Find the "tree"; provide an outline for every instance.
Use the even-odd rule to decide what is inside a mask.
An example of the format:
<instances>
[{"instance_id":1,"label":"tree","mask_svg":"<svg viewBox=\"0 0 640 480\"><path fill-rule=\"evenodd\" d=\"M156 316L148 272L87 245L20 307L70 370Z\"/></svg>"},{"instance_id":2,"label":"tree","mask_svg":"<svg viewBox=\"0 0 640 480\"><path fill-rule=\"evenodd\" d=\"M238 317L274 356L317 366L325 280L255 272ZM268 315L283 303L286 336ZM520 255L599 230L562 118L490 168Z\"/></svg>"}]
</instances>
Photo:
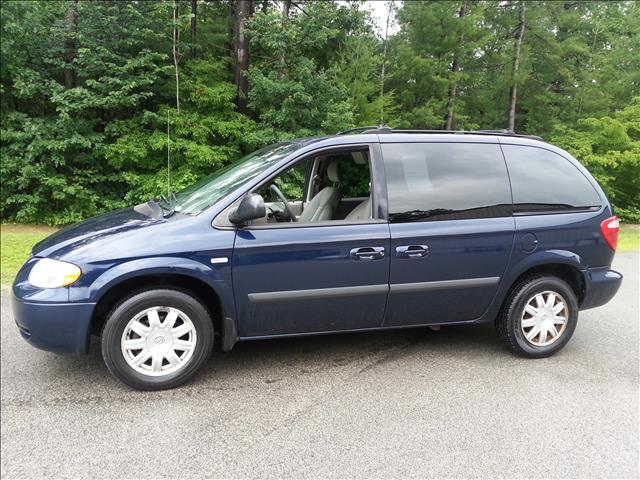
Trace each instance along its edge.
<instances>
[{"instance_id":1,"label":"tree","mask_svg":"<svg viewBox=\"0 0 640 480\"><path fill-rule=\"evenodd\" d=\"M517 96L518 73L521 60L522 45L525 31L525 19L526 1L520 0L518 10L519 14L517 31L515 39L513 59L512 65L511 82L509 97L508 120L508 130L515 131L515 123Z\"/></svg>"},{"instance_id":2,"label":"tree","mask_svg":"<svg viewBox=\"0 0 640 480\"><path fill-rule=\"evenodd\" d=\"M246 34L246 26L251 10L251 0L235 0L234 7L234 40L233 45L235 61L234 68L234 81L237 88L237 92L236 103L239 111L243 113L247 112L247 99L249 91L249 84L246 72L248 71L250 64L249 38Z\"/></svg>"},{"instance_id":3,"label":"tree","mask_svg":"<svg viewBox=\"0 0 640 480\"><path fill-rule=\"evenodd\" d=\"M594 172L624 219L640 221L638 190L638 103L640 80L640 3L631 1L587 2L462 0L396 3L398 30L384 41L367 11L355 1L196 0L42 1L1 2L0 83L0 173L2 177L0 210L3 220L65 224L117 207L138 203L166 191L167 116L171 132L171 188L179 189L265 144L295 137L330 134L358 125L377 124L384 111L384 121L395 127L477 129L517 127L518 132L540 134L569 149Z\"/></svg>"},{"instance_id":4,"label":"tree","mask_svg":"<svg viewBox=\"0 0 640 480\"><path fill-rule=\"evenodd\" d=\"M72 3L74 15L69 14L69 4L60 2L26 3L11 2L2 5L3 28L2 65L6 71L1 89L11 95L11 110L2 110L1 159L1 175L3 180L2 217L25 222L70 223L122 205L127 189L126 174L113 167L105 158L105 146L113 141L114 125L121 119L129 117L151 99L162 75L161 63L168 60L167 56L147 47L167 49L158 22L168 11L165 4L144 3L130 9L118 2L89 4L82 2ZM78 18L74 31L73 88L68 82L69 63L64 62L71 18ZM19 33L24 17L30 21L29 30L40 34L9 35L13 39L9 49L3 44L8 32ZM18 52L30 52L23 60Z\"/></svg>"},{"instance_id":5,"label":"tree","mask_svg":"<svg viewBox=\"0 0 640 480\"><path fill-rule=\"evenodd\" d=\"M191 37L190 56L192 60L196 58L196 44L197 34L196 30L197 26L197 0L191 0Z\"/></svg>"},{"instance_id":6,"label":"tree","mask_svg":"<svg viewBox=\"0 0 640 480\"><path fill-rule=\"evenodd\" d=\"M583 162L597 179L614 205L617 214L628 221L640 224L640 97L636 97L631 104L611 117L591 118L580 119L574 127L556 125L553 142L568 150Z\"/></svg>"},{"instance_id":7,"label":"tree","mask_svg":"<svg viewBox=\"0 0 640 480\"><path fill-rule=\"evenodd\" d=\"M458 37L458 46L454 52L453 60L452 62L451 71L454 77L449 88L447 111L443 127L446 130L451 130L454 116L454 109L457 92L458 80L456 77L461 68L461 54L460 49L464 42L464 31L461 27ZM465 0L460 8L458 16L461 20L467 14L468 8L468 1Z\"/></svg>"},{"instance_id":8,"label":"tree","mask_svg":"<svg viewBox=\"0 0 640 480\"><path fill-rule=\"evenodd\" d=\"M75 39L77 27L78 15L76 9L77 0L73 0L68 6L66 17L67 36L65 40L64 47L65 75L65 88L70 89L76 87L76 76L73 64L76 54L76 43Z\"/></svg>"},{"instance_id":9,"label":"tree","mask_svg":"<svg viewBox=\"0 0 640 480\"><path fill-rule=\"evenodd\" d=\"M341 55L351 40L372 30L366 23L367 16L354 5L341 5L336 2L313 2L304 4L304 10L298 8L290 10L287 24L283 24L282 10L270 8L265 12L259 11L252 17L249 28L255 58L249 71L251 87L249 94L249 105L260 123L259 136L270 141L314 134L333 133L353 127L354 116L347 89L340 79L342 74L337 67L341 62ZM279 74L283 54L286 54L286 74L280 79Z\"/></svg>"},{"instance_id":10,"label":"tree","mask_svg":"<svg viewBox=\"0 0 640 480\"><path fill-rule=\"evenodd\" d=\"M283 44L281 47L281 52L279 61L279 65L276 76L277 80L281 80L284 78L286 65L286 56L285 51L287 46ZM283 0L282 23L282 29L283 31L287 29L289 18L289 13L292 2L291 0Z\"/></svg>"}]
</instances>

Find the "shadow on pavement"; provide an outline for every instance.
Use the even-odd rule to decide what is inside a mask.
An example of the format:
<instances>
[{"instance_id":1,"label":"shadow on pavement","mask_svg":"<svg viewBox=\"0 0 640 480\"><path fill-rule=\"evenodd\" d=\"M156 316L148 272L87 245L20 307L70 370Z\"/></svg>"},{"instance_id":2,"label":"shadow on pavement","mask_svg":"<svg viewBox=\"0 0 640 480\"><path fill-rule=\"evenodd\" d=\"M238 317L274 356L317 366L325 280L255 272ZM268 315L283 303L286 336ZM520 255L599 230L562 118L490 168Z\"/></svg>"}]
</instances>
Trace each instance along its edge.
<instances>
[{"instance_id":1,"label":"shadow on pavement","mask_svg":"<svg viewBox=\"0 0 640 480\"><path fill-rule=\"evenodd\" d=\"M462 358L470 356L491 356L498 354L509 357L510 353L499 340L491 324L443 327L440 331L433 331L425 327L369 332L335 334L241 342L237 344L231 352L225 353L216 350L203 370L191 384L215 383L218 378L234 376L237 380L244 375L253 375L257 369L266 377L281 377L284 369L293 368L301 373L305 373L362 362L368 365L391 361L405 356L426 355L436 358L440 356ZM39 351L37 363L47 370L46 376L58 377L59 382L73 384L79 381L103 382L111 376L102 361L99 338L93 336L89 355L82 356L59 355Z\"/></svg>"}]
</instances>

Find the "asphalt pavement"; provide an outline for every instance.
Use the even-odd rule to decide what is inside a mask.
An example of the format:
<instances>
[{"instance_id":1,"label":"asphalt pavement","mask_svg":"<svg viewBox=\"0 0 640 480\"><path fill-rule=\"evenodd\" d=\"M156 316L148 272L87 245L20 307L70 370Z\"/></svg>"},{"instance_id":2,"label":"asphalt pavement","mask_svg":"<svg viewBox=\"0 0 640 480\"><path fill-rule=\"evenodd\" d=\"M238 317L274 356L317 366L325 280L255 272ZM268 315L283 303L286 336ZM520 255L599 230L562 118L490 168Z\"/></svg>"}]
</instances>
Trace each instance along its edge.
<instances>
[{"instance_id":1,"label":"asphalt pavement","mask_svg":"<svg viewBox=\"0 0 640 480\"><path fill-rule=\"evenodd\" d=\"M439 332L423 329L243 343L229 353L215 353L206 368L188 385L172 391L145 393L131 390L112 378L103 364L97 342L88 356L61 356L34 349L21 339L13 322L6 289L2 294L1 331L1 478L182 477L285 478L402 478L415 477L637 478L639 474L639 254L627 253L617 255L614 267L626 275L621 290L611 304L581 313L575 336L562 352L551 358L539 360L521 359L503 348L491 326L445 327Z\"/></svg>"}]
</instances>

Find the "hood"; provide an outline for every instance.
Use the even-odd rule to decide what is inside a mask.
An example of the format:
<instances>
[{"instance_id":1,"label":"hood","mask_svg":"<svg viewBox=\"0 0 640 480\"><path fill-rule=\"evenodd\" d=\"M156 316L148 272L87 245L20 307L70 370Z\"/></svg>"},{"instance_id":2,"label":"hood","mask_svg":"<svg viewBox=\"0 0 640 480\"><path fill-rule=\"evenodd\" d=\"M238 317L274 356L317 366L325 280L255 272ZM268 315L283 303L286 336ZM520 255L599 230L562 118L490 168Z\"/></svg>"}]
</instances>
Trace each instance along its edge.
<instances>
[{"instance_id":1,"label":"hood","mask_svg":"<svg viewBox=\"0 0 640 480\"><path fill-rule=\"evenodd\" d=\"M103 239L126 232L164 223L167 223L168 219L163 218L161 209L155 204L147 203L130 208L120 210L94 217L62 229L39 242L33 247L32 254L35 256L56 258L73 249L90 244Z\"/></svg>"}]
</instances>

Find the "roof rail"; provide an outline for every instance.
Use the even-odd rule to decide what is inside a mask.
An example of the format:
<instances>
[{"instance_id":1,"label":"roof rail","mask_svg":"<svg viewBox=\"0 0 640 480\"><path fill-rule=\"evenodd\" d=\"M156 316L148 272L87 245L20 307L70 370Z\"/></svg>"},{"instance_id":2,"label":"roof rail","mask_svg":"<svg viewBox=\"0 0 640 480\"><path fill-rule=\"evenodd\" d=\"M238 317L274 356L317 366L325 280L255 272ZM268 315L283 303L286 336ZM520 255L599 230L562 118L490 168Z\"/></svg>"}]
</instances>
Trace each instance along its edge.
<instances>
[{"instance_id":1,"label":"roof rail","mask_svg":"<svg viewBox=\"0 0 640 480\"><path fill-rule=\"evenodd\" d=\"M388 133L393 132L391 128L385 125L379 125L377 126L367 126L359 127L339 132L335 135L343 135L361 133Z\"/></svg>"},{"instance_id":2,"label":"roof rail","mask_svg":"<svg viewBox=\"0 0 640 480\"><path fill-rule=\"evenodd\" d=\"M536 140L545 141L542 137L534 135L518 134L510 130L416 130L392 129L392 133L416 133L439 134L454 134L477 135L491 135L512 137L527 138Z\"/></svg>"},{"instance_id":3,"label":"roof rail","mask_svg":"<svg viewBox=\"0 0 640 480\"><path fill-rule=\"evenodd\" d=\"M511 130L504 129L500 130L458 130L414 129L392 129L385 125L378 126L368 126L351 129L337 134L340 135L362 133L404 133L427 134L454 134L477 135L492 135L512 137L527 138L541 141L545 141L542 137L534 135L518 134Z\"/></svg>"}]
</instances>

